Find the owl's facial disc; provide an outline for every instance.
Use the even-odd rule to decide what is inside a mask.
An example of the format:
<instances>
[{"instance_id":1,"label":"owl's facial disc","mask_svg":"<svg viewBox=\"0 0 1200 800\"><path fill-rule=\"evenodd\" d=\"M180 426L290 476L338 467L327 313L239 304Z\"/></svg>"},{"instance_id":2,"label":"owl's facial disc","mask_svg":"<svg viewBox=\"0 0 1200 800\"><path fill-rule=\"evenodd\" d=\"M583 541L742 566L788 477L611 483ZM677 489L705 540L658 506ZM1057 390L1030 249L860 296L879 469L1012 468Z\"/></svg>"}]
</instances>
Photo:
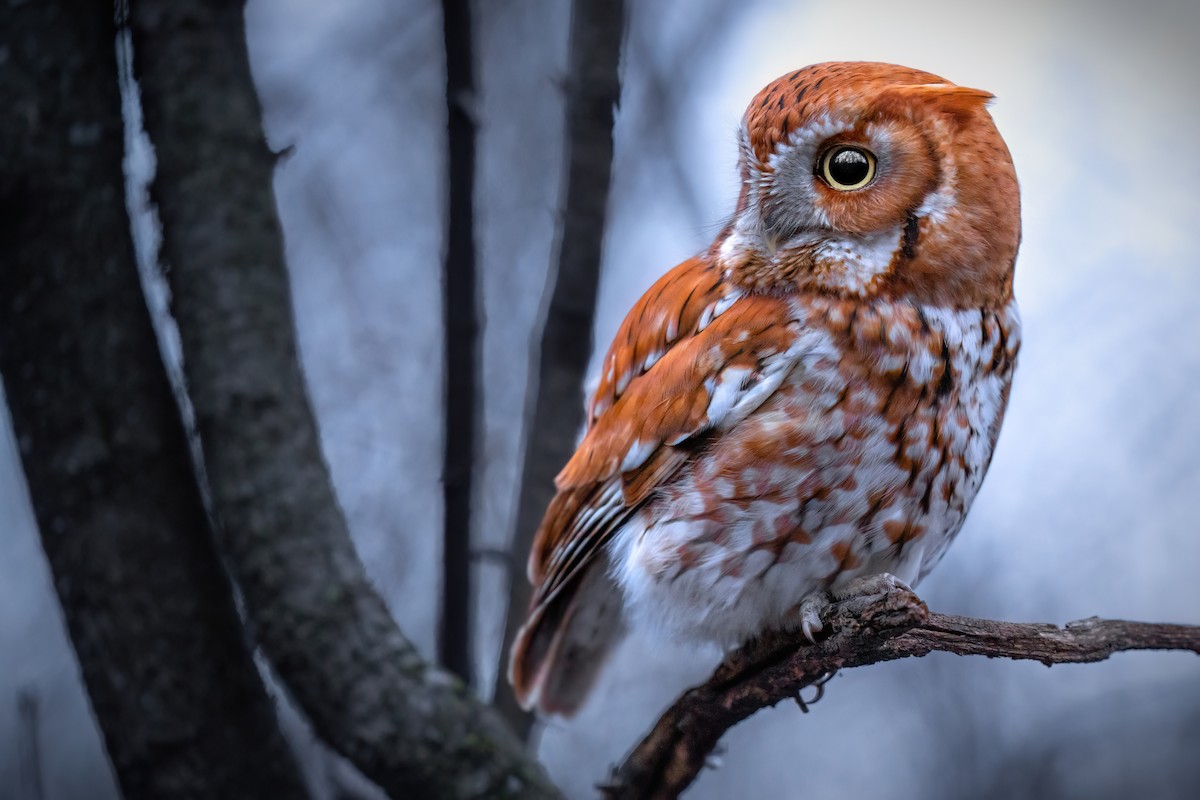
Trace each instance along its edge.
<instances>
[{"instance_id":1,"label":"owl's facial disc","mask_svg":"<svg viewBox=\"0 0 1200 800\"><path fill-rule=\"evenodd\" d=\"M758 208L762 223L764 242L772 255L784 244L801 232L828 233L836 232L837 226L821 212L823 188L835 193L866 193L871 189L879 172L879 159L867 144L848 143L835 136L833 143L820 144L808 170L796 169L797 164L803 167L810 147L790 158L783 158L771 168L759 171L759 185L766 188L751 200Z\"/></svg>"},{"instance_id":2,"label":"owl's facial disc","mask_svg":"<svg viewBox=\"0 0 1200 800\"><path fill-rule=\"evenodd\" d=\"M746 144L751 137L742 129L744 195L734 222L717 254L735 280L762 288L810 287L845 294L868 294L894 266L905 246L911 216L924 205L926 197L940 188L941 171L931 145L907 121L890 118L835 117L825 114L796 129L763 160Z\"/></svg>"}]
</instances>

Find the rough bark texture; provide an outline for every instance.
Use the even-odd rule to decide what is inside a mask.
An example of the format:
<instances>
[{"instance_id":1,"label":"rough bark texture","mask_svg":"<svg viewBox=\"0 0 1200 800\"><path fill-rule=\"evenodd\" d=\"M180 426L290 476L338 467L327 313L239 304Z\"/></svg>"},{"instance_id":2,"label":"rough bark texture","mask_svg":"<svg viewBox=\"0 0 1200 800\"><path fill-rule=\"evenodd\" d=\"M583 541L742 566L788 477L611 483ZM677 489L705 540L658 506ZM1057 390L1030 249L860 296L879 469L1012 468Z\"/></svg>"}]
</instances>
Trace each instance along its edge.
<instances>
[{"instance_id":1,"label":"rough bark texture","mask_svg":"<svg viewBox=\"0 0 1200 800\"><path fill-rule=\"evenodd\" d=\"M514 568L511 572L509 608L494 698L497 708L522 735L528 735L533 717L519 707L507 681L508 653L525 616L532 592L524 568L536 529L555 491L553 479L572 453L583 418L581 393L592 348L592 336L613 151L613 119L620 93L619 60L625 17L624 0L575 0L571 16L568 72L565 83L565 132L563 180L561 192L562 215L557 262L538 355L536 379L531 381L532 408L526 419L527 436L512 548Z\"/></svg>"},{"instance_id":2,"label":"rough bark texture","mask_svg":"<svg viewBox=\"0 0 1200 800\"><path fill-rule=\"evenodd\" d=\"M191 0L135 0L132 4L135 68L141 82L146 126L158 154L158 173L152 188L163 226L163 258L168 267L188 380L223 548L264 652L321 737L394 797L543 797L555 794L541 771L494 714L476 701L458 679L426 663L401 633L367 579L351 543L323 458L296 351L290 294L272 188L275 158L265 144L245 46L242 2Z\"/></svg>"},{"instance_id":3,"label":"rough bark texture","mask_svg":"<svg viewBox=\"0 0 1200 800\"><path fill-rule=\"evenodd\" d=\"M443 273L445 352L445 433L443 475L444 520L442 601L438 643L440 664L471 683L471 517L474 456L480 394L477 379L479 374L474 221L475 143L473 50L470 0L443 0L447 111L447 229Z\"/></svg>"},{"instance_id":4,"label":"rough bark texture","mask_svg":"<svg viewBox=\"0 0 1200 800\"><path fill-rule=\"evenodd\" d=\"M7 107L0 128L0 367L36 518L75 652L118 781L125 798L306 796L255 667L201 503L178 410L161 360L137 273L124 198L122 123L111 3L42 2L0 4L0 27L5 33L0 93Z\"/></svg>"},{"instance_id":5,"label":"rough bark texture","mask_svg":"<svg viewBox=\"0 0 1200 800\"><path fill-rule=\"evenodd\" d=\"M660 718L650 733L640 742L602 790L608 798L675 798L692 783L725 731L757 711L787 699L797 699L802 689L822 682L832 671L903 658L923 656L933 651L1040 661L1045 664L1100 662L1116 652L1128 650L1188 650L1200 654L1200 626L1155 624L1093 618L1065 625L1006 623L931 613L912 592L896 591L879 596L855 598L833 605L823 617L828 635L812 645L798 632L776 632L751 643L726 659L705 684L687 691Z\"/></svg>"}]
</instances>

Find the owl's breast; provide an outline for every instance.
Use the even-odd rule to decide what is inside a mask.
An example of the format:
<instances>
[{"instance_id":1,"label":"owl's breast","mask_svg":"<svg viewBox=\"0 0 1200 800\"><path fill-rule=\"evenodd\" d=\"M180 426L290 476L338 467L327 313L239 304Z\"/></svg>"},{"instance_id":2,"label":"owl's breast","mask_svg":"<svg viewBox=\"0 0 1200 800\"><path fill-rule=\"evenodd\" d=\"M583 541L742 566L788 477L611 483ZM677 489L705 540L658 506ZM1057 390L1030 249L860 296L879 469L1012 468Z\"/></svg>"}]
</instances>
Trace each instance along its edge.
<instances>
[{"instance_id":1,"label":"owl's breast","mask_svg":"<svg viewBox=\"0 0 1200 800\"><path fill-rule=\"evenodd\" d=\"M890 572L914 584L936 563L961 525L986 472L1003 414L1020 339L1015 303L1001 309L947 309L897 301L861 302L819 298L799 309L809 328L820 332L822 341L765 404L737 426L712 439L686 469L619 533L613 549L614 570L634 612L682 635L735 643L761 630L782 623L803 596L867 573Z\"/></svg>"}]
</instances>

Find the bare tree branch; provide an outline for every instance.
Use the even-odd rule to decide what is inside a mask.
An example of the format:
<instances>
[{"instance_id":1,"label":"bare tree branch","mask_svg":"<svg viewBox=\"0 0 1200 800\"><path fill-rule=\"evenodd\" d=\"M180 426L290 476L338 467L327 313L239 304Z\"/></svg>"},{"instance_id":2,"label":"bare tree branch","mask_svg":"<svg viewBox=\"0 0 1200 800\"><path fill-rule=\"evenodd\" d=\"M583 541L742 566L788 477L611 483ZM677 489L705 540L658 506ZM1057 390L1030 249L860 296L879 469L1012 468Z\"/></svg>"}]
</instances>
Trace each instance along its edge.
<instances>
[{"instance_id":1,"label":"bare tree branch","mask_svg":"<svg viewBox=\"0 0 1200 800\"><path fill-rule=\"evenodd\" d=\"M1091 618L1065 625L1007 623L931 613L912 592L896 591L879 596L852 598L832 606L823 617L829 635L812 645L798 632L776 632L752 642L726 659L705 684L685 692L660 718L650 733L638 744L602 790L608 798L675 798L692 783L725 731L756 712L781 701L799 698L800 690L821 683L836 670L928 654L933 651L1039 661L1047 665L1103 661L1116 652L1131 650L1189 650L1200 655L1200 626L1143 623Z\"/></svg>"},{"instance_id":2,"label":"bare tree branch","mask_svg":"<svg viewBox=\"0 0 1200 800\"><path fill-rule=\"evenodd\" d=\"M1200 626L1108 620L1093 617L1068 623L1065 627L1041 623L1010 623L931 613L926 622L890 644L892 658L919 657L935 651L1023 660L1037 660L1046 665L1103 661L1116 652L1136 650L1187 650L1200 654Z\"/></svg>"},{"instance_id":3,"label":"bare tree branch","mask_svg":"<svg viewBox=\"0 0 1200 800\"><path fill-rule=\"evenodd\" d=\"M242 2L197 0L133 0L132 11L136 72L141 83L146 126L157 151L158 171L152 188L163 226L163 258L169 270L187 377L224 554L244 597L247 614L264 653L321 738L393 797L556 797L556 792L510 731L457 678L427 663L400 631L368 579L353 547L326 467L297 352L289 284L272 188L275 159L264 141L244 35Z\"/></svg>"},{"instance_id":4,"label":"bare tree branch","mask_svg":"<svg viewBox=\"0 0 1200 800\"><path fill-rule=\"evenodd\" d=\"M475 143L473 50L470 0L442 0L446 69L447 125L447 178L446 235L443 271L443 320L445 339L443 496L444 500L442 601L438 643L440 664L471 683L471 509L476 432L480 405L475 243L474 228Z\"/></svg>"},{"instance_id":5,"label":"bare tree branch","mask_svg":"<svg viewBox=\"0 0 1200 800\"><path fill-rule=\"evenodd\" d=\"M526 736L534 718L519 707L506 678L508 655L529 603L532 592L523 568L541 517L554 494L554 476L572 452L582 420L582 389L592 347L592 336L613 153L613 119L620 92L618 68L624 24L625 0L574 0L571 17L568 72L565 85L566 138L561 193L562 210L556 268L550 273L553 286L541 339L536 378L530 381L531 411L526 417L526 440L515 526L511 549L522 568L509 571L509 607L493 701L510 725Z\"/></svg>"}]
</instances>

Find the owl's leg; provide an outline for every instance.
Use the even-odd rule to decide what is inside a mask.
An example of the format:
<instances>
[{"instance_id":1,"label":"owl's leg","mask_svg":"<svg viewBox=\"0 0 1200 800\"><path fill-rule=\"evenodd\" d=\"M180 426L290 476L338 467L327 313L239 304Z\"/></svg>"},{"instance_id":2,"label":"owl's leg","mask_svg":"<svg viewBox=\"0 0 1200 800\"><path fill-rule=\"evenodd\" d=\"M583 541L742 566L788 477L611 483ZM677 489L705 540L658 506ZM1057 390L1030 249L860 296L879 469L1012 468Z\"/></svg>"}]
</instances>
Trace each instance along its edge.
<instances>
[{"instance_id":1,"label":"owl's leg","mask_svg":"<svg viewBox=\"0 0 1200 800\"><path fill-rule=\"evenodd\" d=\"M800 628L810 643L815 643L815 636L823 630L822 615L833 602L845 600L856 597L869 597L897 590L912 592L911 587L904 581L890 573L876 573L868 575L861 575L851 579L842 584L837 584L829 590L819 590L811 593L803 598L798 608Z\"/></svg>"}]
</instances>

